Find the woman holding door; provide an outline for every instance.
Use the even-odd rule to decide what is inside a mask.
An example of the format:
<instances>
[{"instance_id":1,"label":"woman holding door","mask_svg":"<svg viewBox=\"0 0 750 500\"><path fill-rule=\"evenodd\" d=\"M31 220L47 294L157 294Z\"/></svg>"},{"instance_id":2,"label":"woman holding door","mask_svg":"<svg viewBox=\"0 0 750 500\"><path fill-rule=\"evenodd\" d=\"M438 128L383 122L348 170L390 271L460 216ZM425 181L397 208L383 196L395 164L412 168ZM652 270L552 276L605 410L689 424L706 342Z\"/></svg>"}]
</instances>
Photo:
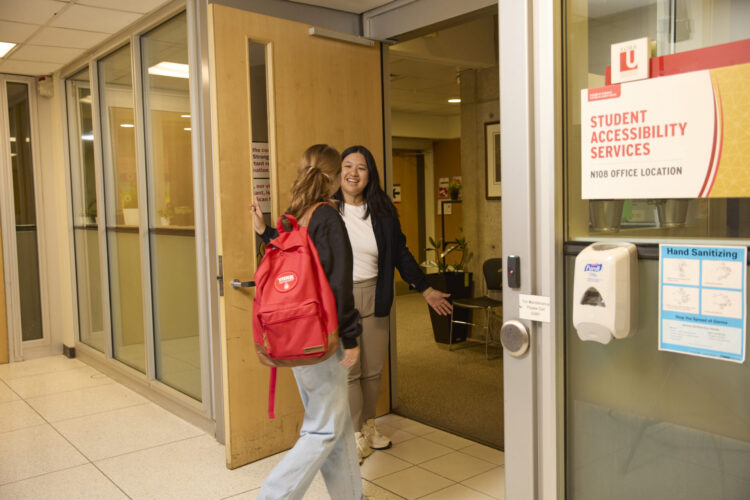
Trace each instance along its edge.
<instances>
[{"instance_id":1,"label":"woman holding door","mask_svg":"<svg viewBox=\"0 0 750 500\"><path fill-rule=\"evenodd\" d=\"M355 364L359 355L358 338L360 329L352 294L352 251L344 224L333 206L326 204L313 208L321 202L327 203L340 184L341 159L338 151L328 145L315 145L307 149L303 156L297 179L292 186L292 202L286 212L298 219L309 219L308 230L336 300L341 347L335 355L320 363L292 368L305 409L305 413L299 439L266 479L257 498L262 500L301 499L310 485L316 473L321 471L331 498L346 500L361 500L362 496L361 478L356 456L352 425L347 402L346 370ZM256 201L251 207L256 231L261 232L264 240L268 241L277 235L276 230L258 224L264 219Z\"/></svg>"},{"instance_id":2,"label":"woman holding door","mask_svg":"<svg viewBox=\"0 0 750 500\"><path fill-rule=\"evenodd\" d=\"M389 316L394 297L394 268L398 269L404 280L423 295L427 302L438 314L445 315L450 313L452 306L446 298L450 295L429 287L422 271L407 247L396 208L381 186L378 172L373 155L365 146L351 146L342 153L341 188L333 195L340 203L339 210L345 222L354 255L353 273L355 306L361 314L362 332L360 340L361 357L349 370L349 401L360 461L371 454L373 449L385 449L391 447L391 440L378 431L374 421L378 397L380 392L382 371L389 344Z\"/></svg>"}]
</instances>

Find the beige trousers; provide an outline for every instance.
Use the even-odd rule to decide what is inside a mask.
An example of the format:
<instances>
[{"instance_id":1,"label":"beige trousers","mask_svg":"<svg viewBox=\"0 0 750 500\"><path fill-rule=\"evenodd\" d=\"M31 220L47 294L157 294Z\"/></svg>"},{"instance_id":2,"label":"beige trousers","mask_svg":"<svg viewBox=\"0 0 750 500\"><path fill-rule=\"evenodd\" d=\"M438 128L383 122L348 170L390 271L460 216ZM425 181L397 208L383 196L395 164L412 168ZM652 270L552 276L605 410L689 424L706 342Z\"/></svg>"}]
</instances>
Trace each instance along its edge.
<instances>
[{"instance_id":1,"label":"beige trousers","mask_svg":"<svg viewBox=\"0 0 750 500\"><path fill-rule=\"evenodd\" d=\"M374 316L376 278L359 283L354 283L353 290L355 305L361 315L362 333L360 339L360 354L359 361L349 369L348 381L349 393L349 402L354 430L359 432L364 422L375 417L377 403L380 392L382 370L388 350L389 338L389 317L378 317Z\"/></svg>"}]
</instances>

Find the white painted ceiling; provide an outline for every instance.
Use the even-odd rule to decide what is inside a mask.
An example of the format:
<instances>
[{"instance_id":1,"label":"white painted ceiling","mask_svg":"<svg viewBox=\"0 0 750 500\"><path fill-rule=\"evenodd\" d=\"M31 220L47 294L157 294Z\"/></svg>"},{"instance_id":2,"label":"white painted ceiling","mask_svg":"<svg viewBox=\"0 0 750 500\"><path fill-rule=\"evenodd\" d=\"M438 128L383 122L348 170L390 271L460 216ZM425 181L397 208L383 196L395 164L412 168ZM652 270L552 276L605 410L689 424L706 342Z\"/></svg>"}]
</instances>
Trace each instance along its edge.
<instances>
[{"instance_id":1,"label":"white painted ceiling","mask_svg":"<svg viewBox=\"0 0 750 500\"><path fill-rule=\"evenodd\" d=\"M0 73L28 75L44 75L52 73L112 35L168 2L167 0L0 0L0 41L18 43L16 47L0 60Z\"/></svg>"}]
</instances>

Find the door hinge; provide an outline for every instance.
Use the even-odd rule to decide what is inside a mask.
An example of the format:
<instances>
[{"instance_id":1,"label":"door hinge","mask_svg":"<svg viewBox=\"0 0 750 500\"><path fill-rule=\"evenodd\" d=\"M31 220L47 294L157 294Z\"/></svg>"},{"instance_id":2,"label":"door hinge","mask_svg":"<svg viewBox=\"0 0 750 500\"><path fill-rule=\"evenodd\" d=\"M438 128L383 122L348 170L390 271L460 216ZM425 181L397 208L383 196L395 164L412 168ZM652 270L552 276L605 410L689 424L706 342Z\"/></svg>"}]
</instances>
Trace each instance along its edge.
<instances>
[{"instance_id":1,"label":"door hinge","mask_svg":"<svg viewBox=\"0 0 750 500\"><path fill-rule=\"evenodd\" d=\"M224 290L223 267L223 259L220 254L218 257L218 274L216 278L218 282L219 294L220 298L224 296Z\"/></svg>"}]
</instances>

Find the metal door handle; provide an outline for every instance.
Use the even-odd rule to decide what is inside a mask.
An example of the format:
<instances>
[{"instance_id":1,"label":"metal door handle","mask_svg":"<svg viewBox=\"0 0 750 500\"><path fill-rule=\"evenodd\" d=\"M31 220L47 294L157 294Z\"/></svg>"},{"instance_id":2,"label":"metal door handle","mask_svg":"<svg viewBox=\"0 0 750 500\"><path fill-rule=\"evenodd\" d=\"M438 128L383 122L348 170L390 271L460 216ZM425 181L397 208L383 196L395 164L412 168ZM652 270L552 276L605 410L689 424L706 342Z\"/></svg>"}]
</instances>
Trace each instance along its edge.
<instances>
[{"instance_id":1,"label":"metal door handle","mask_svg":"<svg viewBox=\"0 0 750 500\"><path fill-rule=\"evenodd\" d=\"M237 289L245 287L255 287L255 282L253 281L240 281L239 279L236 279L232 280L231 285L234 289Z\"/></svg>"},{"instance_id":2,"label":"metal door handle","mask_svg":"<svg viewBox=\"0 0 750 500\"><path fill-rule=\"evenodd\" d=\"M529 345L529 334L525 325L517 320L508 320L502 326L500 332L501 343L505 351L515 357L521 357L527 352Z\"/></svg>"}]
</instances>

